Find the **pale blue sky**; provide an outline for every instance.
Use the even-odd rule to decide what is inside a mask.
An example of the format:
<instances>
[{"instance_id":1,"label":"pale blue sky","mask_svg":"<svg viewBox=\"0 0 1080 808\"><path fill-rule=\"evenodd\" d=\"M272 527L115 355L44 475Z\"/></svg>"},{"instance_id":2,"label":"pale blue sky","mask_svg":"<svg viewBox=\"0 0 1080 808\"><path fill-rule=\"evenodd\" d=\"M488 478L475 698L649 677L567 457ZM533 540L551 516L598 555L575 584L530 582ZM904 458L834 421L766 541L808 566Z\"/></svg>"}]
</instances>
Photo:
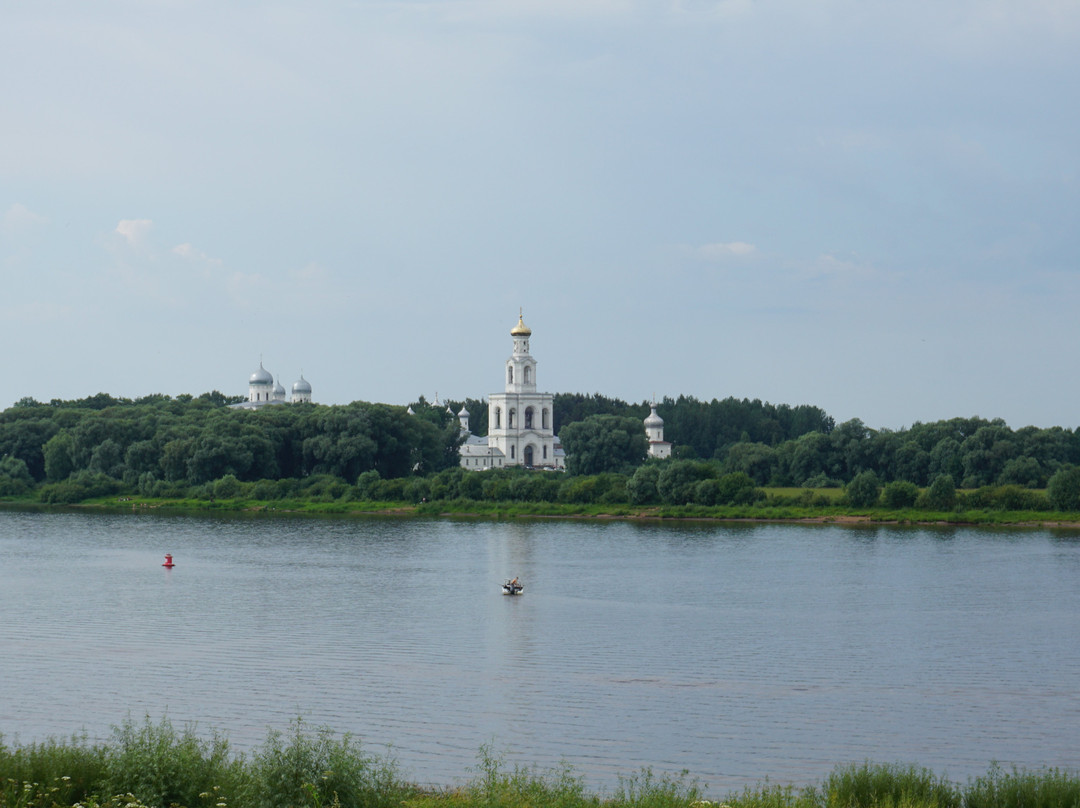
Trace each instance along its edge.
<instances>
[{"instance_id":1,"label":"pale blue sky","mask_svg":"<svg viewBox=\"0 0 1080 808\"><path fill-rule=\"evenodd\" d=\"M288 387L303 371L320 403L479 397L499 389L519 306L524 306L542 390L601 393L633 401L680 393L822 406L840 422L857 416L876 429L957 416L1003 417L1010 425L1080 426L1080 3L1049 0L765 1L503 0L284 3L154 2L0 2L0 329L3 408L20 399L220 391L240 395L260 360Z\"/></svg>"}]
</instances>

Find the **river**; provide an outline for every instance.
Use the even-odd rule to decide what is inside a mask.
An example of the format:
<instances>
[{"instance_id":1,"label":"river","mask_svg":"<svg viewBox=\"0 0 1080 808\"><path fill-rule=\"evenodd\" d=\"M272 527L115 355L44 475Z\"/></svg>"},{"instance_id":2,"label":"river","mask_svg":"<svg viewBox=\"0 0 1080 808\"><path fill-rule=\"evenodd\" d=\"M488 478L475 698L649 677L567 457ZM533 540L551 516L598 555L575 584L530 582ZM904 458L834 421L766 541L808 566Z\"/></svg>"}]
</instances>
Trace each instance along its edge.
<instances>
[{"instance_id":1,"label":"river","mask_svg":"<svg viewBox=\"0 0 1080 808\"><path fill-rule=\"evenodd\" d=\"M369 753L393 756L405 778L427 784L456 785L471 777L483 745L513 764L547 770L567 761L592 790L606 792L645 766L660 774L687 772L716 796L762 782L816 784L841 762L915 763L962 783L998 762L1007 767L1080 766L1080 532L1055 530L607 521L158 515L0 511L0 732L10 745L84 733L102 741L128 716L222 732L243 752L296 719L358 737ZM501 596L500 583L519 575L527 588L519 598ZM165 552L174 555L175 568L162 568Z\"/></svg>"}]
</instances>

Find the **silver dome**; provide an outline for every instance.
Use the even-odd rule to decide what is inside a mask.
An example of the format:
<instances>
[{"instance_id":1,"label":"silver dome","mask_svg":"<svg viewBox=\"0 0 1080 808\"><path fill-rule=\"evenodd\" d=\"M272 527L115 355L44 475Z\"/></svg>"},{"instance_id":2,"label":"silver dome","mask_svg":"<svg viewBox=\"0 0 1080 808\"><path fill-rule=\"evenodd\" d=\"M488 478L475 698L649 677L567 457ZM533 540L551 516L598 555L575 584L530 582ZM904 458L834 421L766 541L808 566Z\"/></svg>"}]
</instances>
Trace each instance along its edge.
<instances>
[{"instance_id":1,"label":"silver dome","mask_svg":"<svg viewBox=\"0 0 1080 808\"><path fill-rule=\"evenodd\" d=\"M261 361L260 366L258 370L251 375L249 379L249 384L273 384L273 378L271 374L263 368Z\"/></svg>"}]
</instances>

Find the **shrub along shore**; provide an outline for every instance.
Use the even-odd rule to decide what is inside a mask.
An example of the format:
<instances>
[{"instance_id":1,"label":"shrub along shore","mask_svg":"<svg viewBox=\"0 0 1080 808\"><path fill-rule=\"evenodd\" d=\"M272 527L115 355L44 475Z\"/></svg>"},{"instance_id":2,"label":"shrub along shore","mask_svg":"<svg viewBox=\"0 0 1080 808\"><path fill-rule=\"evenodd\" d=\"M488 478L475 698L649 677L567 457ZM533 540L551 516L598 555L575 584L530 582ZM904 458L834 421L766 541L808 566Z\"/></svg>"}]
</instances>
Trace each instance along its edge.
<instances>
[{"instance_id":1,"label":"shrub along shore","mask_svg":"<svg viewBox=\"0 0 1080 808\"><path fill-rule=\"evenodd\" d=\"M547 772L521 766L510 769L489 747L482 748L465 786L434 789L406 782L391 758L369 755L353 736L337 736L327 728L311 729L296 719L287 733L273 732L248 755L234 753L222 735L200 736L190 727L177 731L167 719L155 722L148 717L141 723L129 719L116 728L109 743L90 743L85 737L9 746L0 735L0 808L320 808L489 808L496 806L523 808L701 808L724 805L734 808L1030 808L1067 808L1080 806L1080 774L1052 768L1031 771L991 767L987 774L961 785L914 765L862 763L838 765L820 784L797 787L764 783L718 797L685 772L677 776L655 775L648 768L621 778L611 793L591 793L569 763Z\"/></svg>"},{"instance_id":2,"label":"shrub along shore","mask_svg":"<svg viewBox=\"0 0 1080 808\"><path fill-rule=\"evenodd\" d=\"M92 509L113 512L235 513L325 516L410 516L501 519L514 518L615 519L673 521L785 522L818 524L1018 526L1080 529L1080 512L959 508L951 510L893 509L885 507L857 508L843 504L806 503L808 496L779 493L751 505L643 505L497 501L458 499L415 503L407 501L368 501L349 498L268 500L206 497L160 498L133 496L92 498L66 505L47 505L31 499L0 499L0 507L28 510L50 510L58 508Z\"/></svg>"},{"instance_id":3,"label":"shrub along shore","mask_svg":"<svg viewBox=\"0 0 1080 808\"><path fill-rule=\"evenodd\" d=\"M1080 466L1061 470L1051 477L1045 490L1009 484L957 490L950 476L941 474L925 488L900 479L882 483L873 472L861 472L845 485L790 487L759 486L746 472L721 473L716 463L670 460L646 463L631 473L574 474L511 468L477 472L454 466L434 474L384 478L375 470L363 472L351 483L333 474L316 474L295 478L242 481L231 473L199 485L155 480L146 485L130 484L102 473L78 472L61 482L36 484L31 480L5 486L0 474L0 503L15 505L80 506L235 511L283 511L336 514L384 513L446 515L686 519L852 521L933 524L1022 524L1080 527Z\"/></svg>"}]
</instances>

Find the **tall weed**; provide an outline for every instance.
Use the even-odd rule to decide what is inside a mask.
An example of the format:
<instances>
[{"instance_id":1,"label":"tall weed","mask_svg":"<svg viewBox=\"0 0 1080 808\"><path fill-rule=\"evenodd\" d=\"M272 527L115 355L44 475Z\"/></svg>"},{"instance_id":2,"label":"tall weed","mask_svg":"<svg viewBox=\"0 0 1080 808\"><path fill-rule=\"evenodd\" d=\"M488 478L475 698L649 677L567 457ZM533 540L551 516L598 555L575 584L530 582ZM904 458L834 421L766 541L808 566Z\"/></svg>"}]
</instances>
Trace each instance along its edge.
<instances>
[{"instance_id":1,"label":"tall weed","mask_svg":"<svg viewBox=\"0 0 1080 808\"><path fill-rule=\"evenodd\" d=\"M865 764L839 767L827 778L823 788L826 807L831 808L961 808L962 801L960 792L955 785L925 769L909 766L863 763Z\"/></svg>"},{"instance_id":2,"label":"tall weed","mask_svg":"<svg viewBox=\"0 0 1080 808\"><path fill-rule=\"evenodd\" d=\"M511 773L504 771L502 757L495 754L489 745L484 745L480 751L480 761L475 770L478 775L465 790L468 800L465 805L486 808L583 808L600 805L598 797L586 795L583 780L574 774L568 763L547 772L540 772L526 767L516 766Z\"/></svg>"},{"instance_id":3,"label":"tall weed","mask_svg":"<svg viewBox=\"0 0 1080 808\"><path fill-rule=\"evenodd\" d=\"M147 717L141 724L129 719L114 729L113 742L107 749L107 771L101 797L130 794L147 805L164 808L176 805L186 808L223 808L239 795L244 780L242 759L232 757L228 742L216 733L208 740L200 739L191 726L178 733L167 718L155 723Z\"/></svg>"},{"instance_id":4,"label":"tall weed","mask_svg":"<svg viewBox=\"0 0 1080 808\"><path fill-rule=\"evenodd\" d=\"M347 734L338 739L331 730L324 728L309 733L301 719L295 719L287 737L276 731L269 734L267 740L253 755L250 768L251 778L246 795L248 804L260 808L296 808L300 806L346 808L387 808L398 806L411 789L398 779L396 768L391 760L379 759L363 754L359 743Z\"/></svg>"},{"instance_id":5,"label":"tall weed","mask_svg":"<svg viewBox=\"0 0 1080 808\"><path fill-rule=\"evenodd\" d=\"M972 781L965 792L965 808L1080 808L1080 778L1063 772L1055 768L1032 772L1013 769L1012 773L1005 773L996 764L986 776Z\"/></svg>"},{"instance_id":6,"label":"tall weed","mask_svg":"<svg viewBox=\"0 0 1080 808\"><path fill-rule=\"evenodd\" d=\"M688 773L684 772L677 776L667 775L656 776L650 768L644 768L635 774L621 777L611 804L620 808L688 808L692 806L705 804L701 790L696 780L688 779Z\"/></svg>"},{"instance_id":7,"label":"tall weed","mask_svg":"<svg viewBox=\"0 0 1080 808\"><path fill-rule=\"evenodd\" d=\"M99 787L105 776L106 768L106 751L104 746L90 744L84 734L63 742L52 740L16 748L7 747L0 735L0 808L20 808L27 805L70 805L84 800Z\"/></svg>"}]
</instances>

